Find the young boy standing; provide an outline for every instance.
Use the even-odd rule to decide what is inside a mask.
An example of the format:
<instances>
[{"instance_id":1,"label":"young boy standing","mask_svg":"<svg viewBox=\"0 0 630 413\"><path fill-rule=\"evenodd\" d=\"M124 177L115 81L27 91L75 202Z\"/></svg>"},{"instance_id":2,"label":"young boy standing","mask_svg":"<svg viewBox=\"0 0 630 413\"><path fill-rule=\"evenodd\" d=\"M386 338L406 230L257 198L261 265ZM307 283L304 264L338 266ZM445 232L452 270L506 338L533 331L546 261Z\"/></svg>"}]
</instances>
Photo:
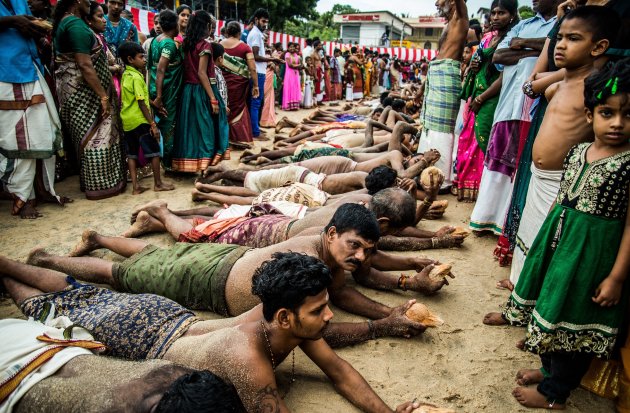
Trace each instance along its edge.
<instances>
[{"instance_id":1,"label":"young boy standing","mask_svg":"<svg viewBox=\"0 0 630 413\"><path fill-rule=\"evenodd\" d=\"M121 89L121 97L122 105L120 115L123 124L124 136L127 149L128 166L132 181L133 195L139 194L149 189L139 185L136 173L139 151L142 147L144 157L151 160L154 180L154 191L169 191L174 189L174 185L162 183L160 175L160 149L159 142L160 134L148 105L149 97L148 89L142 72L146 66L146 59L144 50L140 44L132 42L124 42L118 49L119 56L125 65L125 70L122 76Z\"/></svg>"}]
</instances>

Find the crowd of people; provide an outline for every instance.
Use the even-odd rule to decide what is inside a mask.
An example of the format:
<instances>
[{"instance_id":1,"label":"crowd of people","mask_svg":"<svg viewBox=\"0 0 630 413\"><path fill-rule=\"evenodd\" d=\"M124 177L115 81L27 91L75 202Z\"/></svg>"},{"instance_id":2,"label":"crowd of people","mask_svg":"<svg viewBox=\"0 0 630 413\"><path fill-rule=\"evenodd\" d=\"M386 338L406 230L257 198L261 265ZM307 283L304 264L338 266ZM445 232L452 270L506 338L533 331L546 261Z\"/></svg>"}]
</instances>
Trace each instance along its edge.
<instances>
[{"instance_id":1,"label":"crowd of people","mask_svg":"<svg viewBox=\"0 0 630 413\"><path fill-rule=\"evenodd\" d=\"M535 17L520 20L518 0L492 0L484 26L469 20L466 0L436 0L437 12L448 21L435 60L409 64L356 47L326 56L320 39L308 39L302 51L297 43L268 45L266 34L270 15L258 8L245 26L229 21L215 39L215 19L208 12L184 6L156 14L155 31L147 38L123 15L124 1L109 0L106 6L87 0L59 0L54 11L43 1L2 0L0 12L0 115L4 128L0 135L0 171L3 193L12 200L12 214L37 219L36 201L68 203L53 190L60 171L75 168L87 198L95 200L117 195L131 180L133 195L149 190L139 182L149 168L156 192L174 190L161 173L197 173L191 199L209 204L190 210L173 210L161 199L133 208L130 227L119 237L88 229L67 257L35 248L24 264L0 255L0 275L5 289L29 320L0 319L0 330L17 338L0 360L18 380L9 380L0 407L29 412L45 394L50 405L63 406L71 393L98 411L123 406L140 411L288 411L276 384L275 368L299 346L350 403L367 412L392 411L361 375L332 349L384 337L415 337L436 320L426 307L422 319L411 315L420 304L410 300L392 308L371 299L346 282L346 272L362 287L436 295L448 282L451 271L432 259L386 253L460 247L470 231L447 225L434 232L420 228L422 220L443 218L449 203L439 195L453 194L459 202L475 202L469 225L475 236L499 235L494 253L500 266L511 266L510 278L497 281L497 287L511 291L501 312L487 313L483 324L527 327L517 347L540 356L540 366L518 371L513 397L526 408L564 409L571 392L579 386L616 397L619 412L630 411L627 276L630 270L630 68L629 3L619 0L535 0ZM617 380L582 382L583 377L610 370L610 359L621 359ZM369 319L360 323L334 323L328 304ZM75 381L109 380L116 386L96 386L92 397L77 393ZM141 239L144 234L163 232L176 241L170 248L160 248ZM276 117L276 106L286 111L315 108L300 122ZM394 408L397 413L436 408L411 399ZM102 248L125 257L120 263L89 255ZM192 310L207 310L227 318L202 321ZM236 168L230 162L233 150L245 149ZM253 140L268 141L273 147L259 151ZM260 128L275 128L273 143ZM393 270L417 272L392 276Z\"/></svg>"}]
</instances>

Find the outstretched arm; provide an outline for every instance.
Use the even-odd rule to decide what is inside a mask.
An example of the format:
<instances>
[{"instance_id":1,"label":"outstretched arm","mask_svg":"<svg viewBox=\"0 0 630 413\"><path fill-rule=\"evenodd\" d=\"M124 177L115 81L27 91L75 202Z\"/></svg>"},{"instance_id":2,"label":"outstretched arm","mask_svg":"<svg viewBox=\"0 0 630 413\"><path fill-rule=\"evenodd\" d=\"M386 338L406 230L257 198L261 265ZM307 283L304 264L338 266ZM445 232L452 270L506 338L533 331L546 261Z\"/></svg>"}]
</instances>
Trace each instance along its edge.
<instances>
[{"instance_id":1,"label":"outstretched arm","mask_svg":"<svg viewBox=\"0 0 630 413\"><path fill-rule=\"evenodd\" d=\"M508 48L504 48L496 51L493 56L493 63L496 64L508 65L508 66L517 64L520 59L528 57L538 57L540 54L540 50L516 50Z\"/></svg>"},{"instance_id":2,"label":"outstretched arm","mask_svg":"<svg viewBox=\"0 0 630 413\"><path fill-rule=\"evenodd\" d=\"M305 340L300 346L306 355L327 375L338 392L354 405L363 411L376 413L385 412L391 413L393 410L387 406L384 402L375 392L361 375L347 362L341 358L322 340L313 341ZM395 411L404 411L400 407Z\"/></svg>"}]
</instances>

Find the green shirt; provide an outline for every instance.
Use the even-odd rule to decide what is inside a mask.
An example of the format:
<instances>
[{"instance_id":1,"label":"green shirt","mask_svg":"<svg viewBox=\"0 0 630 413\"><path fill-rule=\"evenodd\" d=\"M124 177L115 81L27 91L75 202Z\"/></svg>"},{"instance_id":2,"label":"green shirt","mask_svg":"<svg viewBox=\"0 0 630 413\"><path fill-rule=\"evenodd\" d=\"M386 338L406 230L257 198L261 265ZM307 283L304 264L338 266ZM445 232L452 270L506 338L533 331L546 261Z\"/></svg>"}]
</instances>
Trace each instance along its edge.
<instances>
[{"instance_id":1,"label":"green shirt","mask_svg":"<svg viewBox=\"0 0 630 413\"><path fill-rule=\"evenodd\" d=\"M95 35L84 21L72 15L62 19L58 27L54 39L54 47L57 53L76 53L91 54L92 49L96 41Z\"/></svg>"},{"instance_id":2,"label":"green shirt","mask_svg":"<svg viewBox=\"0 0 630 413\"><path fill-rule=\"evenodd\" d=\"M143 124L149 123L142 112L137 101L143 101L149 108L149 92L144 77L138 70L131 66L127 66L122 76L121 87L121 96L122 106L120 114L124 131L130 131Z\"/></svg>"}]
</instances>

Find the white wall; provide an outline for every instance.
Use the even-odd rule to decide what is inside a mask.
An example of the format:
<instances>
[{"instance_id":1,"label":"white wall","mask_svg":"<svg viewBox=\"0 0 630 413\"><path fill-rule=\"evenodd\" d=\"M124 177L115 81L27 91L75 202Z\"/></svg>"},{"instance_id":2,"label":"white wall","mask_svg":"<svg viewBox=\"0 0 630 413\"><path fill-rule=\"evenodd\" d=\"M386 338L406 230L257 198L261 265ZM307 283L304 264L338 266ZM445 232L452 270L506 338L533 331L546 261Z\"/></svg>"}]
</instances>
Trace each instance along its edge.
<instances>
[{"instance_id":1,"label":"white wall","mask_svg":"<svg viewBox=\"0 0 630 413\"><path fill-rule=\"evenodd\" d=\"M360 40L359 42L360 46L376 46L381 44L381 40L382 36L386 29L386 25L382 24L362 24L360 28Z\"/></svg>"}]
</instances>

